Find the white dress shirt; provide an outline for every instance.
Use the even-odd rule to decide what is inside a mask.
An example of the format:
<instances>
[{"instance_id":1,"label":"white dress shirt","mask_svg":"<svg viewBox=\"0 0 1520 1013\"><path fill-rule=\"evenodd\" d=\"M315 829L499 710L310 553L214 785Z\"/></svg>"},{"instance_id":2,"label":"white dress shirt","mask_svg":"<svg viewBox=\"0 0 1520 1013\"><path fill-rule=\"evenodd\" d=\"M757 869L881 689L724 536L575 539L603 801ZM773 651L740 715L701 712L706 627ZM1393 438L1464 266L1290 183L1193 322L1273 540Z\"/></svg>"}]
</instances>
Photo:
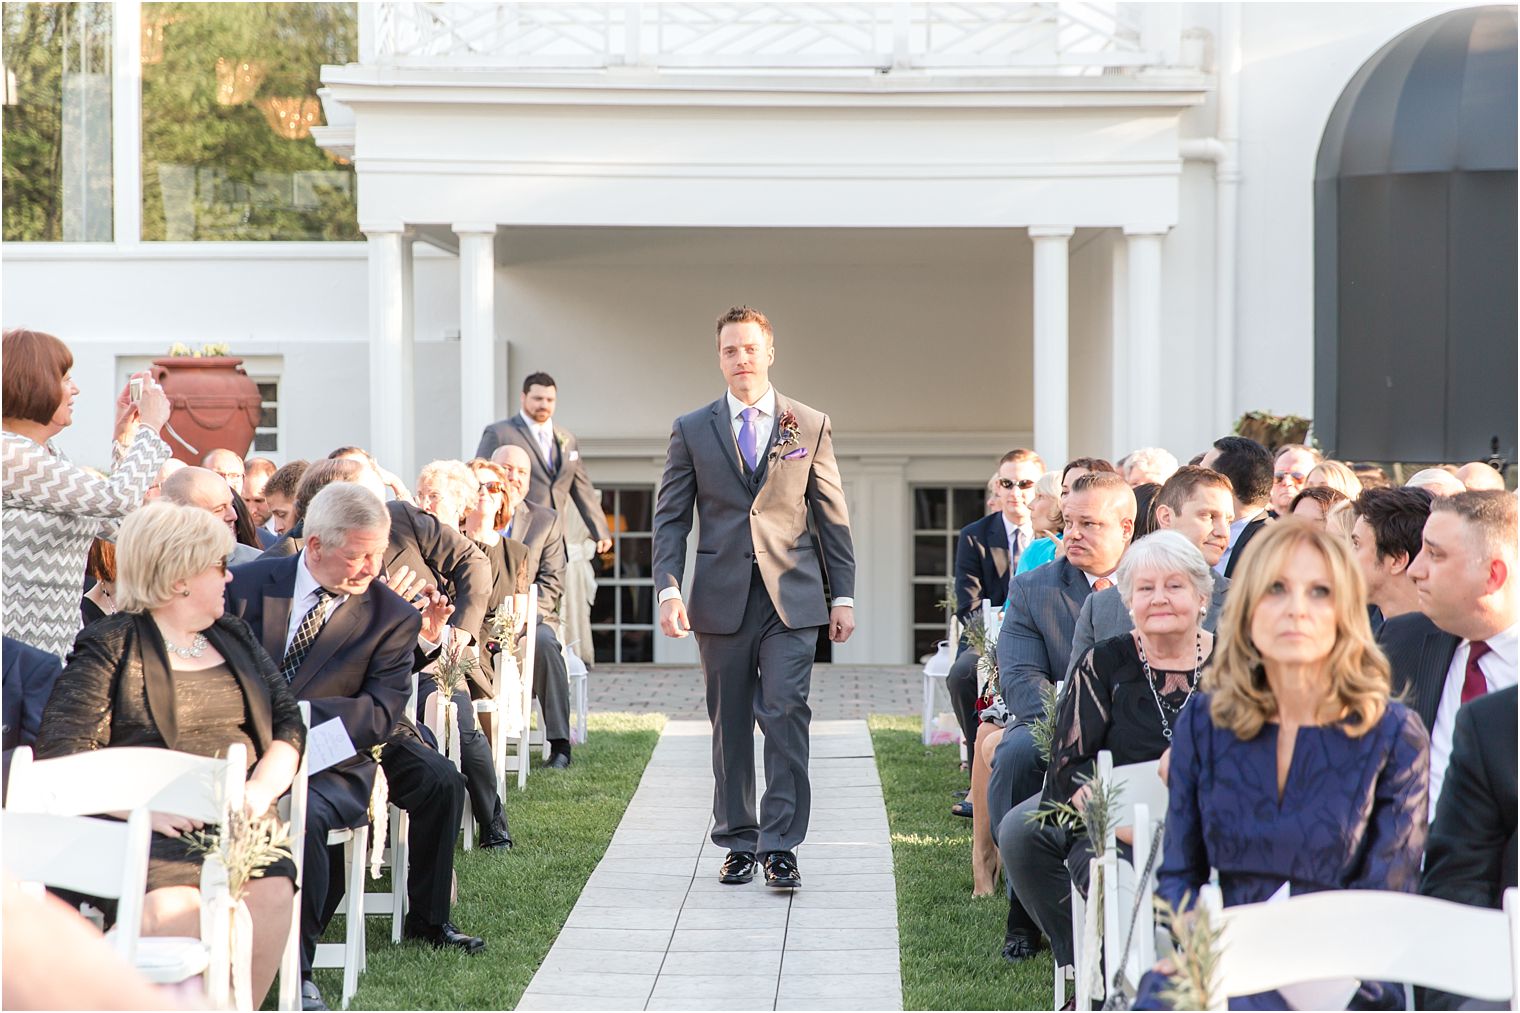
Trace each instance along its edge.
<instances>
[{"instance_id":1,"label":"white dress shirt","mask_svg":"<svg viewBox=\"0 0 1520 1013\"><path fill-rule=\"evenodd\" d=\"M753 421L756 437L757 454L763 455L769 444L776 414L776 396L773 387L768 386L764 394L752 405L747 405L734 396L731 390L725 395L730 415L731 429L737 452L739 433L744 421L742 414L747 407L758 408L759 414ZM662 590L657 598L660 604L672 599L680 599L682 595L679 588L670 587ZM850 597L838 597L833 600L833 606L854 607L854 599Z\"/></svg>"},{"instance_id":2,"label":"white dress shirt","mask_svg":"<svg viewBox=\"0 0 1520 1013\"><path fill-rule=\"evenodd\" d=\"M536 441L540 451L551 468L555 465L552 450L554 444L554 436L552 418L542 423L536 422L524 412L520 412L521 417Z\"/></svg>"},{"instance_id":3,"label":"white dress shirt","mask_svg":"<svg viewBox=\"0 0 1520 1013\"><path fill-rule=\"evenodd\" d=\"M317 592L320 587L318 582L308 569L307 559L304 548L299 553L291 612L285 642L286 649L308 612L317 602ZM323 623L330 618L334 610L346 600L349 595L341 594L333 597L328 601L323 619Z\"/></svg>"},{"instance_id":4,"label":"white dress shirt","mask_svg":"<svg viewBox=\"0 0 1520 1013\"><path fill-rule=\"evenodd\" d=\"M1032 526L1019 527L1011 523L1004 513L1002 519L1010 555L1011 566L1016 566L1017 560L1023 551L1033 540L1033 531Z\"/></svg>"},{"instance_id":5,"label":"white dress shirt","mask_svg":"<svg viewBox=\"0 0 1520 1013\"><path fill-rule=\"evenodd\" d=\"M1265 508L1243 517L1239 518L1231 523L1228 545L1227 549L1213 568L1216 573L1223 576L1231 558L1238 540L1245 527L1265 513Z\"/></svg>"},{"instance_id":6,"label":"white dress shirt","mask_svg":"<svg viewBox=\"0 0 1520 1013\"><path fill-rule=\"evenodd\" d=\"M1436 806L1452 750L1456 713L1460 706L1471 642L1464 640L1459 643L1449 667L1431 733L1430 754L1430 820L1434 819ZM1520 622L1487 639L1490 650L1477 661L1490 693L1517 684L1517 662L1520 658Z\"/></svg>"}]
</instances>

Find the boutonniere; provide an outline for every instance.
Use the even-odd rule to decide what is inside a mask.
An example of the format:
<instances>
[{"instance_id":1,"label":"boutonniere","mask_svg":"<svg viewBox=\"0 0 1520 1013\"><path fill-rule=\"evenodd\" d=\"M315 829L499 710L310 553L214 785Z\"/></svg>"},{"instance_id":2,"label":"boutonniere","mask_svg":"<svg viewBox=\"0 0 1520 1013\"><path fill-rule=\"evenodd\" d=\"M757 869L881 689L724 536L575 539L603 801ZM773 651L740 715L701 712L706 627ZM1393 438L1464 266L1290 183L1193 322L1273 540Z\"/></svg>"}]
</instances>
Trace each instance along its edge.
<instances>
[{"instance_id":1,"label":"boutonniere","mask_svg":"<svg viewBox=\"0 0 1520 1013\"><path fill-rule=\"evenodd\" d=\"M778 435L777 448L796 446L798 442L799 424L795 415L790 408L780 413L777 419Z\"/></svg>"},{"instance_id":2,"label":"boutonniere","mask_svg":"<svg viewBox=\"0 0 1520 1013\"><path fill-rule=\"evenodd\" d=\"M555 442L562 451L565 446L567 441L565 434L561 431L555 428L554 433Z\"/></svg>"}]
</instances>

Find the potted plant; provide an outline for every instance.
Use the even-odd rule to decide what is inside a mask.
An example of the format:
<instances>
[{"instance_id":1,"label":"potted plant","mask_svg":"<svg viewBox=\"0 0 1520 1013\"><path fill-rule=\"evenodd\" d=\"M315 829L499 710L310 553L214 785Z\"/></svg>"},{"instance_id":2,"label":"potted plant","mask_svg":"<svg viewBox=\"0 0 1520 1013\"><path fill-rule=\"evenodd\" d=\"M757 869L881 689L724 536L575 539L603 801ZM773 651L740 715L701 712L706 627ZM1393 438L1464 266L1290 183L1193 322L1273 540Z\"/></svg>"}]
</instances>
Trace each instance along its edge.
<instances>
[{"instance_id":1,"label":"potted plant","mask_svg":"<svg viewBox=\"0 0 1520 1013\"><path fill-rule=\"evenodd\" d=\"M1241 416L1235 427L1236 434L1256 441L1274 453L1278 447L1289 444L1301 444L1305 442L1312 420L1296 415L1278 415L1262 411L1250 411Z\"/></svg>"},{"instance_id":2,"label":"potted plant","mask_svg":"<svg viewBox=\"0 0 1520 1013\"><path fill-rule=\"evenodd\" d=\"M204 344L198 351L178 342L170 348L167 357L153 361L152 376L163 388L171 403L171 414L164 435L175 457L191 465L200 465L206 453L214 449L225 449L246 457L262 412L262 398L256 384L241 367L242 359L231 355L226 344Z\"/></svg>"}]
</instances>

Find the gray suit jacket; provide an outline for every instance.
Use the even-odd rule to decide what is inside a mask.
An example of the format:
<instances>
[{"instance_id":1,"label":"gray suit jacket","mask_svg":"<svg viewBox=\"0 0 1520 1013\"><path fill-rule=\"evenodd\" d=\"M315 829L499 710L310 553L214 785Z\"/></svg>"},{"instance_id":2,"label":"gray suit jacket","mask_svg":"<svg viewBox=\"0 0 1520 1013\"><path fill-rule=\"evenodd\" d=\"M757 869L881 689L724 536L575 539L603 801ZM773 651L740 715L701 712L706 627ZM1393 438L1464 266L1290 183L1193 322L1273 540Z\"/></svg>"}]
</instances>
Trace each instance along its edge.
<instances>
[{"instance_id":1,"label":"gray suit jacket","mask_svg":"<svg viewBox=\"0 0 1520 1013\"><path fill-rule=\"evenodd\" d=\"M555 614L562 591L567 559L564 542L563 523L556 511L524 501L518 505L512 519L509 537L522 543L527 547L526 570L530 580L539 586L538 602L540 614L546 616Z\"/></svg>"},{"instance_id":2,"label":"gray suit jacket","mask_svg":"<svg viewBox=\"0 0 1520 1013\"><path fill-rule=\"evenodd\" d=\"M531 479L527 497L528 502L563 513L573 501L589 529L597 540L611 538L600 498L590 481L581 458L576 438L557 424L553 426L554 442L558 445L554 461L545 461L541 446L519 413L486 427L475 455L487 459L501 445L516 445L527 451L531 462Z\"/></svg>"},{"instance_id":3,"label":"gray suit jacket","mask_svg":"<svg viewBox=\"0 0 1520 1013\"><path fill-rule=\"evenodd\" d=\"M1112 587L1091 595L1084 603L1078 618L1065 677L1069 678L1079 662L1096 643L1131 631L1134 627L1133 618L1125 607L1117 587ZM1211 633L1215 631L1229 585L1229 579L1213 572L1213 591L1208 611L1202 624L1204 629Z\"/></svg>"},{"instance_id":4,"label":"gray suit jacket","mask_svg":"<svg viewBox=\"0 0 1520 1013\"><path fill-rule=\"evenodd\" d=\"M829 613L824 581L833 597L854 597L855 567L848 515L826 415L776 392L777 419L768 449L754 475L746 475L733 435L725 397L675 420L657 502L653 532L655 592L680 587L694 506L701 519L694 579L686 600L691 628L698 633L732 634L740 627L753 567L757 566L779 617L791 629L827 625ZM798 423L794 442L782 443L780 419L790 410Z\"/></svg>"},{"instance_id":5,"label":"gray suit jacket","mask_svg":"<svg viewBox=\"0 0 1520 1013\"><path fill-rule=\"evenodd\" d=\"M1063 678L1069 667L1076 624L1083 605L1090 594L1090 586L1085 574L1063 558L1016 576L1010 583L1009 601L997 643L998 671L1002 697L1017 723L1025 724L1043 714L1040 685Z\"/></svg>"}]
</instances>

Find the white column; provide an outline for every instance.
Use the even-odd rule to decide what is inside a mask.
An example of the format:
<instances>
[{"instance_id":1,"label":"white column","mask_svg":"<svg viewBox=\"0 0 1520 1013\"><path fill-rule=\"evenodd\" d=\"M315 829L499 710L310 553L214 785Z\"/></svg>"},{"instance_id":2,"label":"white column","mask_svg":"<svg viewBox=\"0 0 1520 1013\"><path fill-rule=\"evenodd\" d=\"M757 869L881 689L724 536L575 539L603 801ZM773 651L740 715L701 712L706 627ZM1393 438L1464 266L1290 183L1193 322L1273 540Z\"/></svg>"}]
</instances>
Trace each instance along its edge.
<instances>
[{"instance_id":1,"label":"white column","mask_svg":"<svg viewBox=\"0 0 1520 1013\"><path fill-rule=\"evenodd\" d=\"M1126 227L1129 318L1128 354L1130 414L1131 418L1128 449L1161 445L1161 408L1164 396L1162 381L1162 241L1167 231L1165 227Z\"/></svg>"},{"instance_id":2,"label":"white column","mask_svg":"<svg viewBox=\"0 0 1520 1013\"><path fill-rule=\"evenodd\" d=\"M404 226L399 222L360 224L368 240L368 257L370 404L370 430L368 450L387 468L405 470L406 448L410 442L403 405L409 398L409 380L406 374L407 345L405 316L407 300L404 290Z\"/></svg>"},{"instance_id":3,"label":"white column","mask_svg":"<svg viewBox=\"0 0 1520 1013\"><path fill-rule=\"evenodd\" d=\"M1111 273L1111 375L1110 379L1111 433L1110 459L1115 460L1142 445L1130 443L1130 386L1131 382L1130 369L1128 280L1128 242L1117 236L1109 235L1112 249Z\"/></svg>"},{"instance_id":4,"label":"white column","mask_svg":"<svg viewBox=\"0 0 1520 1013\"><path fill-rule=\"evenodd\" d=\"M495 274L494 242L496 230L495 223L463 223L452 226L459 239L460 345L460 454L467 459L478 445L484 427L496 420L494 395L496 386L494 286Z\"/></svg>"},{"instance_id":5,"label":"white column","mask_svg":"<svg viewBox=\"0 0 1520 1013\"><path fill-rule=\"evenodd\" d=\"M414 256L415 234L410 228L402 232L401 257L402 342L401 347L401 397L399 404L402 421L402 443L401 456L389 467L400 472L400 476L409 488L415 480L418 464L415 454L415 341Z\"/></svg>"},{"instance_id":6,"label":"white column","mask_svg":"<svg viewBox=\"0 0 1520 1013\"><path fill-rule=\"evenodd\" d=\"M141 239L141 54L142 28L140 0L117 0L112 9L112 142L113 206L112 239L116 245L137 245Z\"/></svg>"},{"instance_id":7,"label":"white column","mask_svg":"<svg viewBox=\"0 0 1520 1013\"><path fill-rule=\"evenodd\" d=\"M1068 243L1074 232L1073 227L1031 226L1028 231L1033 243L1033 328L1034 362L1033 381L1035 447L1050 468L1060 468L1068 458L1069 420L1068 396L1069 318Z\"/></svg>"}]
</instances>

